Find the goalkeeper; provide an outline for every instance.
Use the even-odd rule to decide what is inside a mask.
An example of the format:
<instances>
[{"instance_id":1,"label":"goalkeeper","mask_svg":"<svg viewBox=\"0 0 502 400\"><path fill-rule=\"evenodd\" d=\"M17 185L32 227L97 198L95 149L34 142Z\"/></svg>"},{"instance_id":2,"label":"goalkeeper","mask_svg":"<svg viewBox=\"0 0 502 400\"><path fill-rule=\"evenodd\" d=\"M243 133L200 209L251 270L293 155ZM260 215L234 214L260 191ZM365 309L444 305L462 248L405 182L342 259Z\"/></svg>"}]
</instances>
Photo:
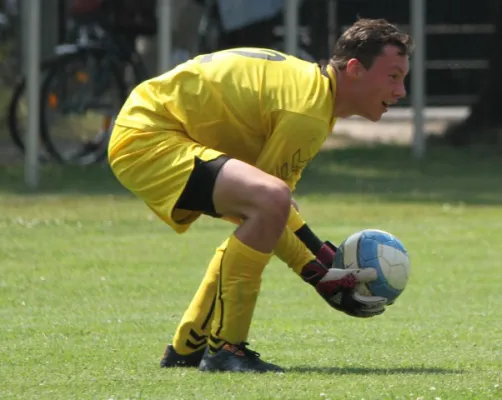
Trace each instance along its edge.
<instances>
[{"instance_id":1,"label":"goalkeeper","mask_svg":"<svg viewBox=\"0 0 502 400\"><path fill-rule=\"evenodd\" d=\"M109 146L109 161L114 174L125 187L145 202L158 216L178 233L184 233L202 214L227 219L239 224L232 235L217 249L200 286L184 315L172 342L167 348L161 363L162 367L197 366L203 371L281 371L280 367L262 360L258 354L247 347L248 335L264 269L274 253L311 286L334 308L354 317L370 317L385 312L385 298L359 296L354 290L355 284L373 279L361 270L330 269L337 248L316 237L294 207L291 195L304 167L313 159L332 130L337 118L359 115L372 121L378 121L387 108L405 95L404 80L408 70L408 57L411 50L411 38L384 20L360 19L342 35L326 68L269 49L239 48L199 56L159 76L144 82L134 89L119 112Z\"/></svg>"}]
</instances>

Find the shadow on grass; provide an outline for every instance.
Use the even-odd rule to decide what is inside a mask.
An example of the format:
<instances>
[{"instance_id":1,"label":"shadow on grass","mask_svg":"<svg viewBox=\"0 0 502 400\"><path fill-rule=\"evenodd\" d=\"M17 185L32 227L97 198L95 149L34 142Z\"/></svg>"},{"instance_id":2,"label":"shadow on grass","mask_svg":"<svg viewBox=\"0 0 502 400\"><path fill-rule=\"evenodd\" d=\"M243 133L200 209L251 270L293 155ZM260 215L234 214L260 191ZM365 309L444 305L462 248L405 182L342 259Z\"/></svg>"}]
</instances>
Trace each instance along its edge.
<instances>
[{"instance_id":1,"label":"shadow on grass","mask_svg":"<svg viewBox=\"0 0 502 400\"><path fill-rule=\"evenodd\" d=\"M304 195L363 195L369 199L391 202L429 202L478 204L483 205L502 204L502 154L496 154L496 149L478 149L456 150L445 148L430 148L424 160L414 160L408 147L382 146L373 147L360 147L329 150L321 152L306 169L296 191ZM54 165L44 165L41 170L41 185L35 194L102 195L130 195L118 182L107 165L96 165L83 168ZM0 167L0 194L30 194L23 184L23 165Z\"/></svg>"},{"instance_id":2,"label":"shadow on grass","mask_svg":"<svg viewBox=\"0 0 502 400\"><path fill-rule=\"evenodd\" d=\"M421 367L391 368L374 368L352 367L345 368L339 367L321 367L297 366L297 367L286 368L286 372L308 373L323 374L348 375L389 375L398 374L421 375L436 375L459 374L465 373L461 370L439 368Z\"/></svg>"}]
</instances>

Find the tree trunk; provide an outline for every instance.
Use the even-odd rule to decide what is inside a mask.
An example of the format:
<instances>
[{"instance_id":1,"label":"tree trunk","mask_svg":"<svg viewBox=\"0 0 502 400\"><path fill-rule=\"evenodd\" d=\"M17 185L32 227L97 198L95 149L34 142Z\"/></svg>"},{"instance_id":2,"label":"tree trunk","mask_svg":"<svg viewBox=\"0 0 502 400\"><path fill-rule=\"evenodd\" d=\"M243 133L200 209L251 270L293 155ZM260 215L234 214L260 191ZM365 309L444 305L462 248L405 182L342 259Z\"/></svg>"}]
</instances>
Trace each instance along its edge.
<instances>
[{"instance_id":1,"label":"tree trunk","mask_svg":"<svg viewBox=\"0 0 502 400\"><path fill-rule=\"evenodd\" d=\"M445 142L457 146L467 146L474 143L491 144L498 144L502 143L502 110L501 105L502 81L502 1L496 1L494 6L495 32L492 36L492 52L489 62L489 66L485 83L482 87L477 101L471 107L469 116L463 121L458 124L452 126L447 129L444 136Z\"/></svg>"}]
</instances>

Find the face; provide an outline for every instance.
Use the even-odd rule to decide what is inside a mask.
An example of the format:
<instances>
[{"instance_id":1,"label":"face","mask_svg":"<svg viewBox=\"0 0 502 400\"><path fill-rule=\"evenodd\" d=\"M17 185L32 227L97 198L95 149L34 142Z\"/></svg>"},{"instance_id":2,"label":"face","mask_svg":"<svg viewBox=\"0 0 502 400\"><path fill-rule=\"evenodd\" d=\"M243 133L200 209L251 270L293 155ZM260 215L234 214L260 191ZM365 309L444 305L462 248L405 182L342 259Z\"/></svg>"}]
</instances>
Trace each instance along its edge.
<instances>
[{"instance_id":1,"label":"face","mask_svg":"<svg viewBox=\"0 0 502 400\"><path fill-rule=\"evenodd\" d=\"M354 107L356 114L375 122L381 119L382 115L387 111L389 106L395 104L406 95L404 83L405 78L409 71L409 61L408 56L399 55L399 49L394 46L390 45L383 48L382 54L375 58L371 67L367 69L356 59L350 60L347 66L347 71L353 79L354 97Z\"/></svg>"}]
</instances>

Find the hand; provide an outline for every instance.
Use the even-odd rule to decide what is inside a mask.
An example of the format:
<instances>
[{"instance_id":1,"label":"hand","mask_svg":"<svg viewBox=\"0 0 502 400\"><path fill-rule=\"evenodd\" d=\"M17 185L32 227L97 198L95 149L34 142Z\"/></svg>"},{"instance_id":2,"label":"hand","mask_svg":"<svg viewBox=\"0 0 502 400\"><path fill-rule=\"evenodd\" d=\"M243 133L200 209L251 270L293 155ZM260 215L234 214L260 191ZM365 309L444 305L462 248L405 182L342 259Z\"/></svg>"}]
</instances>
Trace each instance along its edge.
<instances>
[{"instance_id":1,"label":"hand","mask_svg":"<svg viewBox=\"0 0 502 400\"><path fill-rule=\"evenodd\" d=\"M316 286L318 293L334 308L351 316L364 318L371 317L382 314L385 310L387 303L387 298L376 296L365 296L360 294L355 290L357 285L371 282L377 278L377 272L374 268L356 269L344 269L330 268L319 281Z\"/></svg>"},{"instance_id":2,"label":"hand","mask_svg":"<svg viewBox=\"0 0 502 400\"><path fill-rule=\"evenodd\" d=\"M382 297L372 296L364 296L356 292L355 288L359 284L366 283L376 279L376 270L370 268L364 269L345 269L331 268L336 251L336 246L329 242L325 242L316 256L317 258L308 263L303 269L301 275L305 281L315 287L317 291L330 306L351 316L364 318L371 317L381 314L385 311L386 299Z\"/></svg>"}]
</instances>

